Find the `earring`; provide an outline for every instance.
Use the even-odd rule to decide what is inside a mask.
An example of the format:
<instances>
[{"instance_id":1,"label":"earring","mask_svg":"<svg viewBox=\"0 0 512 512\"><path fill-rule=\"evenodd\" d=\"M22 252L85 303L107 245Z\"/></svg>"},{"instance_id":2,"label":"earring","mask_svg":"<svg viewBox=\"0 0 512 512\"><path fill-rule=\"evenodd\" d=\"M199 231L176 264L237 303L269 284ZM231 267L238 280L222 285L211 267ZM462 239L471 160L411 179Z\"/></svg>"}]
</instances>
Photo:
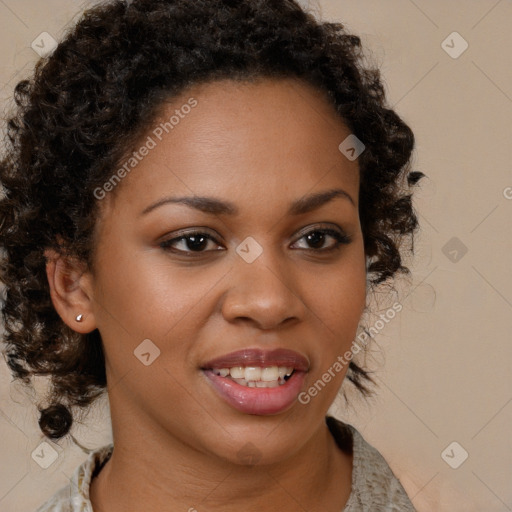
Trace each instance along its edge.
<instances>
[{"instance_id":1,"label":"earring","mask_svg":"<svg viewBox=\"0 0 512 512\"><path fill-rule=\"evenodd\" d=\"M77 322L81 322L83 318L83 316L84 315L80 314L76 316L76 320Z\"/></svg>"}]
</instances>

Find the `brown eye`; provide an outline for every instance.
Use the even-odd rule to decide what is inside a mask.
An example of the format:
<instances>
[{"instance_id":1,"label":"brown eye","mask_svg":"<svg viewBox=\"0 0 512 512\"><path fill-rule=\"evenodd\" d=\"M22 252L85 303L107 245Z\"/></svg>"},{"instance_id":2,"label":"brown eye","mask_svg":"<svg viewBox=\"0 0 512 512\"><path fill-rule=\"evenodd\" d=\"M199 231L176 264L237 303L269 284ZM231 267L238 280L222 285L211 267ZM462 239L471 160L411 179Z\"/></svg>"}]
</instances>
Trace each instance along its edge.
<instances>
[{"instance_id":1,"label":"brown eye","mask_svg":"<svg viewBox=\"0 0 512 512\"><path fill-rule=\"evenodd\" d=\"M213 242L218 245L215 239L209 234L201 232L192 232L185 235L164 241L160 243L160 247L165 250L169 250L173 252L186 253L199 253L210 252L205 250L208 246L209 242ZM174 248L179 243L181 243L181 248Z\"/></svg>"},{"instance_id":2,"label":"brown eye","mask_svg":"<svg viewBox=\"0 0 512 512\"><path fill-rule=\"evenodd\" d=\"M314 229L302 236L299 240L304 239L310 247L305 247L306 250L310 249L319 252L326 252L338 249L340 245L345 245L351 242L351 237L339 231L332 229ZM334 239L336 242L329 247L323 248L326 241L329 237Z\"/></svg>"}]
</instances>

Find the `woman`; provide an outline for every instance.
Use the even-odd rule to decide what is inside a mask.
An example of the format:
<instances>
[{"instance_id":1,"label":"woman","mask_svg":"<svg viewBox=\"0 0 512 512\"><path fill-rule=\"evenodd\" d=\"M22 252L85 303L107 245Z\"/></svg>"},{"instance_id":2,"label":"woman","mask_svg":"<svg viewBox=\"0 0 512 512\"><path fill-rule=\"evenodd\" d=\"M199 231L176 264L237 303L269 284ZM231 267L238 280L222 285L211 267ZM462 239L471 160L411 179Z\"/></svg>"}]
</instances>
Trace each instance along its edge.
<instances>
[{"instance_id":1,"label":"woman","mask_svg":"<svg viewBox=\"0 0 512 512\"><path fill-rule=\"evenodd\" d=\"M18 110L8 123L10 142L1 163L1 180L6 193L0 204L2 245L5 252L2 279L8 291L4 307L6 355L13 374L28 384L32 375L51 375L53 389L45 404L39 404L41 431L52 440L69 434L75 416L106 390L110 404L114 443L92 452L67 485L40 507L38 512L157 510L306 510L310 511L415 510L404 490L381 455L353 427L326 415L345 377L363 394L371 393L372 377L355 359L362 347L354 343L369 291L407 269L402 263L400 244L418 228L409 190L422 175L409 169L414 140L411 130L387 104L378 71L364 67L359 37L346 33L341 24L321 23L289 0L228 1L139 0L108 2L89 10L49 57L38 64L33 79L20 82L15 90Z\"/></svg>"}]
</instances>

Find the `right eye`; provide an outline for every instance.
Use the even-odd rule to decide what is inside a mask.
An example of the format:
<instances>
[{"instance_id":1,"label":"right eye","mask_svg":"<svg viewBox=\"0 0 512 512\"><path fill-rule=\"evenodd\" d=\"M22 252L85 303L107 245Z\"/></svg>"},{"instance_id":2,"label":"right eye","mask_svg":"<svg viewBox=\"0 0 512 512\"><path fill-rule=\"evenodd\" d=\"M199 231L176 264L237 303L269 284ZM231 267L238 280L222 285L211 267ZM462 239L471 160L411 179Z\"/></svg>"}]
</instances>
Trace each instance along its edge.
<instances>
[{"instance_id":1,"label":"right eye","mask_svg":"<svg viewBox=\"0 0 512 512\"><path fill-rule=\"evenodd\" d=\"M209 243L212 242L219 245L215 238L207 233L199 231L193 231L177 237L165 240L159 243L160 247L166 251L185 254L188 256L194 253L199 253L212 252L212 250L205 250ZM181 249L175 247L179 244L181 244ZM220 250L218 249L213 249L213 251Z\"/></svg>"}]
</instances>

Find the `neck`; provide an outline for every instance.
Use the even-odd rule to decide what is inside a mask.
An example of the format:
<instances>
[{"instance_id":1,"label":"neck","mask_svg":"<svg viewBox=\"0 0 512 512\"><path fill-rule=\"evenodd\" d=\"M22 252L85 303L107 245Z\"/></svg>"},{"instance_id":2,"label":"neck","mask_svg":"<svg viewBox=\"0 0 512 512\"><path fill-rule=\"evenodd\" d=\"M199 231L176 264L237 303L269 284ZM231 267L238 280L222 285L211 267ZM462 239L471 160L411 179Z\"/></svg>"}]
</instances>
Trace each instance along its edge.
<instances>
[{"instance_id":1,"label":"neck","mask_svg":"<svg viewBox=\"0 0 512 512\"><path fill-rule=\"evenodd\" d=\"M259 507L267 512L287 510L301 510L331 512L342 510L350 494L352 471L352 456L341 452L323 420L314 434L303 447L292 456L273 464L252 466L236 464L195 449L164 433L140 424L140 418L136 424L123 425L123 429L116 429L113 414L114 450L110 459L96 478L91 482L90 495L94 510L113 512L129 510L158 510L162 512L190 511L206 509L212 512L223 511L255 510Z\"/></svg>"}]
</instances>

